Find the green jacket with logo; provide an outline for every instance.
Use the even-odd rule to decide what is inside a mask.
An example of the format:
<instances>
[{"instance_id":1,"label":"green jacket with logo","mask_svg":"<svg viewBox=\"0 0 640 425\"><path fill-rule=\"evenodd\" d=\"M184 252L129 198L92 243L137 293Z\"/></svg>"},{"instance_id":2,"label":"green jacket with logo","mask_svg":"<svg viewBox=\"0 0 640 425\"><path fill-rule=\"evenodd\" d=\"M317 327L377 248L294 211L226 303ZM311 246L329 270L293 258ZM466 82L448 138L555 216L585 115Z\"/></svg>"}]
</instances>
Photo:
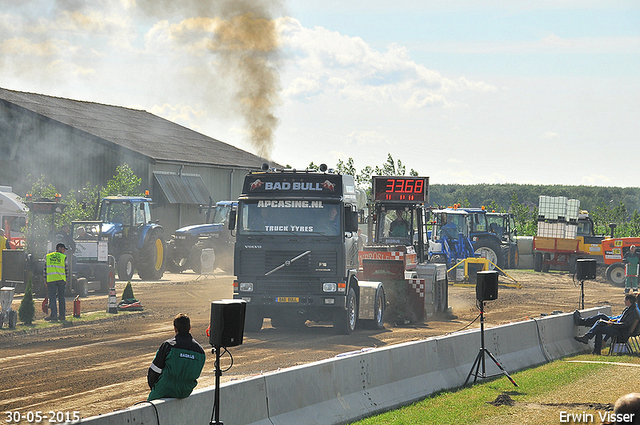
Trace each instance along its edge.
<instances>
[{"instance_id":1,"label":"green jacket with logo","mask_svg":"<svg viewBox=\"0 0 640 425\"><path fill-rule=\"evenodd\" d=\"M158 350L154 359L148 371L148 383L151 390L147 400L171 397L176 398L185 398L189 396L197 384L197 380L205 364L205 353L201 345L188 333L179 333L163 343Z\"/></svg>"}]
</instances>

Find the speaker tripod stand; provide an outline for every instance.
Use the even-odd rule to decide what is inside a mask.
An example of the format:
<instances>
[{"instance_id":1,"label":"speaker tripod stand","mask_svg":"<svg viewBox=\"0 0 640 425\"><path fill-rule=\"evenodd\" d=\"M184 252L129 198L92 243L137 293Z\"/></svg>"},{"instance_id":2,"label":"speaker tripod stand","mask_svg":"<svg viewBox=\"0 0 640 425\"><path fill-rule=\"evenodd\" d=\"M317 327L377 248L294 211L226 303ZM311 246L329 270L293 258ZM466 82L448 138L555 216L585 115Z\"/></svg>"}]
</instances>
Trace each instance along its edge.
<instances>
[{"instance_id":1,"label":"speaker tripod stand","mask_svg":"<svg viewBox=\"0 0 640 425\"><path fill-rule=\"evenodd\" d=\"M479 301L480 303L481 346L468 375L465 381L464 386L468 383L471 376L474 375L474 383L480 378L485 379L491 377L486 375L486 368L485 355L488 355L490 358L500 370L510 381L514 386L518 387L518 385L487 348L485 348L484 331L484 301ZM482 371L480 373L480 367L482 367Z\"/></svg>"}]
</instances>

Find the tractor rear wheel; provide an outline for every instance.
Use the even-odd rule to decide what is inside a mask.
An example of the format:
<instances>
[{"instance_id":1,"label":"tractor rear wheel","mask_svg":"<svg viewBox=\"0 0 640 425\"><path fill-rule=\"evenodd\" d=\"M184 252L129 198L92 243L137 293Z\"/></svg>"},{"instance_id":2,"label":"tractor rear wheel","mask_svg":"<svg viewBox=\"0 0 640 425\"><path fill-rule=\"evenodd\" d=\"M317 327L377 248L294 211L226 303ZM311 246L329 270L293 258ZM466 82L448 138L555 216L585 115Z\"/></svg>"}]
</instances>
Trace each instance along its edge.
<instances>
[{"instance_id":1,"label":"tractor rear wheel","mask_svg":"<svg viewBox=\"0 0 640 425\"><path fill-rule=\"evenodd\" d=\"M501 249L499 244L491 240L485 240L479 239L473 246L474 250L476 254L480 254L481 257L485 258L491 262L489 265L489 270L494 270L496 266L499 267L503 264L503 253Z\"/></svg>"},{"instance_id":2,"label":"tractor rear wheel","mask_svg":"<svg viewBox=\"0 0 640 425\"><path fill-rule=\"evenodd\" d=\"M158 280L162 278L164 271L164 253L165 249L164 236L164 232L160 227L152 230L143 247L141 253L138 268L138 274L142 280Z\"/></svg>"}]
</instances>

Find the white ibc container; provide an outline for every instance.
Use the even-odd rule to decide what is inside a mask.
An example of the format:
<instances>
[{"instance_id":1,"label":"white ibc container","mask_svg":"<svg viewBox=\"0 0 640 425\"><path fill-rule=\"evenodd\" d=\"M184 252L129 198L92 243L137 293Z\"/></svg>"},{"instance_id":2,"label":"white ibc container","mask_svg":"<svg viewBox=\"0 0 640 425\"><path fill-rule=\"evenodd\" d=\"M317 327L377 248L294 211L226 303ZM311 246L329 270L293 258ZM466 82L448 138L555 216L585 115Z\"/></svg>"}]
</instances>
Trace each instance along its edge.
<instances>
[{"instance_id":1,"label":"white ibc container","mask_svg":"<svg viewBox=\"0 0 640 425\"><path fill-rule=\"evenodd\" d=\"M578 218L580 207L580 201L576 199L569 199L567 202L567 217L565 217L569 220L577 220Z\"/></svg>"}]
</instances>

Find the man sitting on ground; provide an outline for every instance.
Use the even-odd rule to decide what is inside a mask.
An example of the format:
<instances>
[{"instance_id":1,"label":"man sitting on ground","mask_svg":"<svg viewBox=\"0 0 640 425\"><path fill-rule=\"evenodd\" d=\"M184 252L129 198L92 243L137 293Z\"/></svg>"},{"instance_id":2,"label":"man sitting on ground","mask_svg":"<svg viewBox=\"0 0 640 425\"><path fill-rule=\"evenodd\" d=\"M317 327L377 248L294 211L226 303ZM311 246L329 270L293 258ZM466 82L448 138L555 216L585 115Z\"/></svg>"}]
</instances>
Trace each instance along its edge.
<instances>
[{"instance_id":1,"label":"man sitting on ground","mask_svg":"<svg viewBox=\"0 0 640 425\"><path fill-rule=\"evenodd\" d=\"M582 343L587 344L590 339L595 337L595 346L592 354L600 355L602 346L603 336L606 338L616 336L618 340L626 340L634 330L640 318L640 312L636 304L636 296L633 294L625 294L624 302L626 307L618 318L611 318L602 314L584 319L580 318L579 313L574 312L574 323L578 326L585 326L592 325L590 329L585 335L573 337L574 339Z\"/></svg>"}]
</instances>

